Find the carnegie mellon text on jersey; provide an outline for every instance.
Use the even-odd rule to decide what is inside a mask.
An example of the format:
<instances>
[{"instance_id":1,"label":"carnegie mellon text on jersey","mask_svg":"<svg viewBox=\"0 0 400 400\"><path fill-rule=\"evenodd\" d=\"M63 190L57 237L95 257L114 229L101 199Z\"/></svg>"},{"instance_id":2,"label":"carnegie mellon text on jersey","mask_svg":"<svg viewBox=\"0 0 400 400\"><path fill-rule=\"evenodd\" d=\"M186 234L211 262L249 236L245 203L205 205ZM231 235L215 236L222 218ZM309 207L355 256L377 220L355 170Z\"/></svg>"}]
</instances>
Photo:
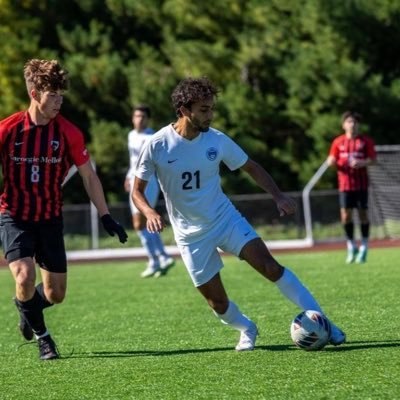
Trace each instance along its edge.
<instances>
[{"instance_id":1,"label":"carnegie mellon text on jersey","mask_svg":"<svg viewBox=\"0 0 400 400\"><path fill-rule=\"evenodd\" d=\"M62 183L72 165L81 166L89 160L89 155L85 146L83 134L76 126L59 114L46 125L34 125L29 116L28 112L18 112L0 122L0 151L3 174L4 188L0 198L0 213L8 213L16 219L26 221L43 221L61 217L62 199Z\"/></svg>"}]
</instances>

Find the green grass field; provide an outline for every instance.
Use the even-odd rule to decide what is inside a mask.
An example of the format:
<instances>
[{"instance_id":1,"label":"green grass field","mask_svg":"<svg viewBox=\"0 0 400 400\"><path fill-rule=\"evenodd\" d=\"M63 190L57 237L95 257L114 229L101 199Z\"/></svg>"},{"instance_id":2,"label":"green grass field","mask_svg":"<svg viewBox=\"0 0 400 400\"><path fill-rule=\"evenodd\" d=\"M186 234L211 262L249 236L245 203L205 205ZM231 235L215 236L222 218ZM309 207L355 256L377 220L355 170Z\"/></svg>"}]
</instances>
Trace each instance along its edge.
<instances>
[{"instance_id":1,"label":"green grass field","mask_svg":"<svg viewBox=\"0 0 400 400\"><path fill-rule=\"evenodd\" d=\"M61 399L331 399L400 399L400 350L399 253L399 249L375 249L370 252L369 262L365 265L346 266L343 262L345 251L278 255L279 262L291 267L315 295L330 318L346 331L349 342L337 348L330 346L319 352L306 352L293 346L289 333L290 322L299 310L286 300L272 284L266 281L243 262L227 256L222 274L230 298L240 306L241 310L258 324L260 335L255 352L236 353L233 349L240 335L218 321L191 283L180 261L167 277L144 280L138 277L145 262L122 262L70 266L68 294L64 304L45 310L48 327L57 343L63 359L45 362L39 361L36 343L19 347L23 342L17 330L17 313L11 300L14 286L9 270L0 268L0 399Z\"/></svg>"}]
</instances>

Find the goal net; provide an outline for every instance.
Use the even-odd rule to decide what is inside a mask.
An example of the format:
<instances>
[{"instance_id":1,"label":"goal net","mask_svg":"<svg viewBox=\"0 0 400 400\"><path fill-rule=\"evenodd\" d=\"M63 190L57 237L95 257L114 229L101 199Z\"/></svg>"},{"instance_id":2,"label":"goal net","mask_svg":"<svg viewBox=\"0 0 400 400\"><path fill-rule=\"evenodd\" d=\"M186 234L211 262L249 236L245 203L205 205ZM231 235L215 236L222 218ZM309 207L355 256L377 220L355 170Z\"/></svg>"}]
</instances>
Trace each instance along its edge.
<instances>
[{"instance_id":1,"label":"goal net","mask_svg":"<svg viewBox=\"0 0 400 400\"><path fill-rule=\"evenodd\" d=\"M400 145L386 145L382 146L376 146L377 156L377 162L368 168L370 180L370 188L369 192L370 198L369 202L370 206L370 211L373 222L382 229L382 236L389 238L400 238Z\"/></svg>"}]
</instances>

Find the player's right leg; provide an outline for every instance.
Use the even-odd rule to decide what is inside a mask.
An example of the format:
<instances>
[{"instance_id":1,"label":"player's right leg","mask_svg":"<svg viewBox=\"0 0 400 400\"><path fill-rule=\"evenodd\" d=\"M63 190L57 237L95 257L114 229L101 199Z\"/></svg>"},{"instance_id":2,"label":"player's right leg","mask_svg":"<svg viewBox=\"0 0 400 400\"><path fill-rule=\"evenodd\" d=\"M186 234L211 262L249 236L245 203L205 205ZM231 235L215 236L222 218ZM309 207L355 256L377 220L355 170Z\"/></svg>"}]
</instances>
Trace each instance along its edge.
<instances>
[{"instance_id":1,"label":"player's right leg","mask_svg":"<svg viewBox=\"0 0 400 400\"><path fill-rule=\"evenodd\" d=\"M346 239L347 251L346 264L352 264L356 259L357 253L358 251L356 243L354 239L354 224L352 218L352 210L343 208L341 211L341 216L342 224L344 231Z\"/></svg>"},{"instance_id":2,"label":"player's right leg","mask_svg":"<svg viewBox=\"0 0 400 400\"><path fill-rule=\"evenodd\" d=\"M14 261L9 264L9 267L15 281L15 296L13 299L19 313L19 323L18 325L22 336L27 340L32 340L33 336L33 330L25 315L26 311L26 302L33 298L35 291L35 282L36 278L35 267L33 259L29 257L26 257L19 260Z\"/></svg>"},{"instance_id":3,"label":"player's right leg","mask_svg":"<svg viewBox=\"0 0 400 400\"><path fill-rule=\"evenodd\" d=\"M346 239L347 252L347 256L345 262L349 264L353 263L356 259L357 253L358 251L356 242L354 238L353 208L357 206L356 198L354 192L339 192L340 212L341 221Z\"/></svg>"},{"instance_id":4,"label":"player's right leg","mask_svg":"<svg viewBox=\"0 0 400 400\"><path fill-rule=\"evenodd\" d=\"M42 283L35 287L35 266L31 258L25 258L10 263L9 266L16 282L16 294L14 301L20 315L20 322L19 326L22 334L26 340L31 340L34 335L38 342L40 359L44 360L58 358L59 356L54 344L47 330L44 319L43 309L52 305L44 296Z\"/></svg>"},{"instance_id":5,"label":"player's right leg","mask_svg":"<svg viewBox=\"0 0 400 400\"><path fill-rule=\"evenodd\" d=\"M211 280L197 288L207 301L209 305L213 310L215 314L221 321L223 323L232 327L240 332L240 336L239 341L235 348L238 351L249 351L254 349L258 331L256 324L243 314L241 312L236 304L228 299L227 295L223 286L219 273L217 273Z\"/></svg>"},{"instance_id":6,"label":"player's right leg","mask_svg":"<svg viewBox=\"0 0 400 400\"><path fill-rule=\"evenodd\" d=\"M146 278L154 276L160 269L160 264L156 250L153 234L149 232L146 228L146 222L145 217L134 208L135 211L132 217L133 226L140 240L142 245L146 252L148 258L148 262L147 267L141 274L141 278Z\"/></svg>"},{"instance_id":7,"label":"player's right leg","mask_svg":"<svg viewBox=\"0 0 400 400\"><path fill-rule=\"evenodd\" d=\"M218 238L211 236L206 239L187 245L178 245L185 265L194 284L222 323L226 324L240 332L240 338L236 348L237 351L253 350L258 332L257 328L254 322L240 312L237 306L229 300L221 280L219 272L223 265L221 258L215 246Z\"/></svg>"},{"instance_id":8,"label":"player's right leg","mask_svg":"<svg viewBox=\"0 0 400 400\"><path fill-rule=\"evenodd\" d=\"M34 336L38 341L40 358L46 360L60 357L47 331L43 314L43 309L53 304L46 299L44 292L45 290L41 283L35 287L36 273L33 258L34 254L38 264L57 265L57 271L62 272L66 270L66 261L62 230L62 221L57 220L53 223L42 224L17 221L6 214L1 214L0 234L5 256L16 284L16 294L14 300L20 316L20 330L25 339L30 340Z\"/></svg>"},{"instance_id":9,"label":"player's right leg","mask_svg":"<svg viewBox=\"0 0 400 400\"><path fill-rule=\"evenodd\" d=\"M34 251L34 234L32 230L32 226L28 223L16 220L6 213L0 214L0 236L3 248L5 258L6 258L11 272L15 281L15 285L16 291L14 301L20 316L19 323L19 328L23 337L27 340L33 339L33 332L30 323L25 314L25 303L33 298L35 291L35 285L36 273L33 259Z\"/></svg>"}]
</instances>

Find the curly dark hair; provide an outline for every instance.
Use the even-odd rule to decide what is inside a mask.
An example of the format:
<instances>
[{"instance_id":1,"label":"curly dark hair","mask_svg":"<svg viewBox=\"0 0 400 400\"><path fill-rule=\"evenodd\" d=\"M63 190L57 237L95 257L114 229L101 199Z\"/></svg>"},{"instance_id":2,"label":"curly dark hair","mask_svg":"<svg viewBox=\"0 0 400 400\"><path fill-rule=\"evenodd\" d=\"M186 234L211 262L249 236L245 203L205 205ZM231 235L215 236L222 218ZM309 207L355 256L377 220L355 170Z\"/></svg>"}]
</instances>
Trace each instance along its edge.
<instances>
[{"instance_id":1,"label":"curly dark hair","mask_svg":"<svg viewBox=\"0 0 400 400\"><path fill-rule=\"evenodd\" d=\"M136 112L134 111L139 111L144 112L147 116L149 119L151 116L151 111L149 106L145 104L139 104L135 106L134 106L132 111L132 115Z\"/></svg>"},{"instance_id":2,"label":"curly dark hair","mask_svg":"<svg viewBox=\"0 0 400 400\"><path fill-rule=\"evenodd\" d=\"M68 77L68 71L62 67L57 60L48 60L32 59L27 61L24 67L24 77L28 91L34 89L40 92L49 91L66 90L69 84Z\"/></svg>"},{"instance_id":3,"label":"curly dark hair","mask_svg":"<svg viewBox=\"0 0 400 400\"><path fill-rule=\"evenodd\" d=\"M362 116L358 113L354 111L345 111L342 115L341 120L343 124L345 120L350 117L352 118L359 123L361 122L362 118Z\"/></svg>"},{"instance_id":4,"label":"curly dark hair","mask_svg":"<svg viewBox=\"0 0 400 400\"><path fill-rule=\"evenodd\" d=\"M219 91L215 85L206 77L199 78L188 78L181 80L174 90L171 96L173 106L175 110L178 117L181 117L182 115L179 109L181 106L185 106L186 108L190 109L192 104L197 102L211 98L217 96Z\"/></svg>"}]
</instances>

